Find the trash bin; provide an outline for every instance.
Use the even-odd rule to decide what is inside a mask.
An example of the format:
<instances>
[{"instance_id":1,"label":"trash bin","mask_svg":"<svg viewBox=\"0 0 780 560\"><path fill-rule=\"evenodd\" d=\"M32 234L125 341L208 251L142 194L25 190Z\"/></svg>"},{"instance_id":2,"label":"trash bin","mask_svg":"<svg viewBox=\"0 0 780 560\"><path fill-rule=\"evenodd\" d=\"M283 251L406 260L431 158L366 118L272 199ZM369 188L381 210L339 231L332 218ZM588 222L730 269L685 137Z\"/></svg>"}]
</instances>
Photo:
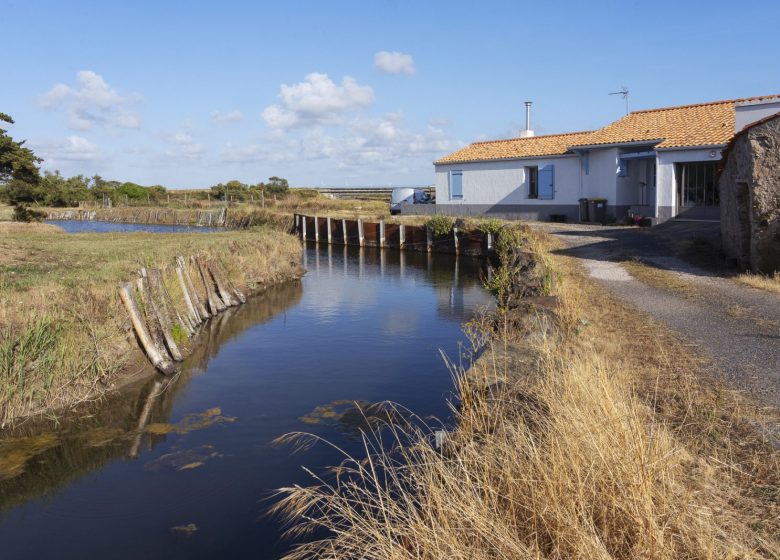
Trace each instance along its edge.
<instances>
[{"instance_id":1,"label":"trash bin","mask_svg":"<svg viewBox=\"0 0 780 560\"><path fill-rule=\"evenodd\" d=\"M589 221L597 223L606 224L607 218L607 199L599 198L589 199L588 204L588 212L590 220Z\"/></svg>"},{"instance_id":2,"label":"trash bin","mask_svg":"<svg viewBox=\"0 0 780 560\"><path fill-rule=\"evenodd\" d=\"M580 198L579 201L579 217L581 222L589 222L589 213L588 202L589 202L587 198Z\"/></svg>"}]
</instances>

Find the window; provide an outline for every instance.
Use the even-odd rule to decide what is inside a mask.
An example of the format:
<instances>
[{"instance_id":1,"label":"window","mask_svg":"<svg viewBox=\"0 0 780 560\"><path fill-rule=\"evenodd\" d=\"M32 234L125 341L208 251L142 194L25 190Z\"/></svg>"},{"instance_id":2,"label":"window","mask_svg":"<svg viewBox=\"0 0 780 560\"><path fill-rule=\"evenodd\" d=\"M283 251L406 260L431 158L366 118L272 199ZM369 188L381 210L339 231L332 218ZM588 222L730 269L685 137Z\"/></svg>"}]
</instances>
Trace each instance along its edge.
<instances>
[{"instance_id":1,"label":"window","mask_svg":"<svg viewBox=\"0 0 780 560\"><path fill-rule=\"evenodd\" d=\"M528 198L533 199L539 198L538 185L538 166L530 166L525 168L528 185Z\"/></svg>"},{"instance_id":2,"label":"window","mask_svg":"<svg viewBox=\"0 0 780 560\"><path fill-rule=\"evenodd\" d=\"M450 171L450 199L463 199L463 172L459 170L455 171Z\"/></svg>"}]
</instances>

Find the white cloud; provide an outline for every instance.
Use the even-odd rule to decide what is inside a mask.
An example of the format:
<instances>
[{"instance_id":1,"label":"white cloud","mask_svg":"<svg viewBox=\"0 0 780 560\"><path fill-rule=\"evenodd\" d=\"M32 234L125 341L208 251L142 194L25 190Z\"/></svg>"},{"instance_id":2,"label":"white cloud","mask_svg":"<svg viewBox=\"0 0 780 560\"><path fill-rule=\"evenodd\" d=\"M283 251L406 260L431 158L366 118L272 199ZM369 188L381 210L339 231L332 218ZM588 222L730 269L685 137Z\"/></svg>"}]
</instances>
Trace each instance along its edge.
<instances>
[{"instance_id":1,"label":"white cloud","mask_svg":"<svg viewBox=\"0 0 780 560\"><path fill-rule=\"evenodd\" d=\"M217 123L231 123L240 122L243 118L243 114L238 110L234 110L226 112L222 112L217 110L211 113L210 118L212 122Z\"/></svg>"},{"instance_id":2,"label":"white cloud","mask_svg":"<svg viewBox=\"0 0 780 560\"><path fill-rule=\"evenodd\" d=\"M266 107L262 114L263 118L270 127L277 129L284 129L315 124L337 123L343 115L369 106L374 100L374 93L371 87L358 84L354 78L345 75L339 86L333 82L327 74L312 73L305 76L304 81L291 85L283 84L280 88L279 103Z\"/></svg>"},{"instance_id":3,"label":"white cloud","mask_svg":"<svg viewBox=\"0 0 780 560\"><path fill-rule=\"evenodd\" d=\"M338 128L319 126L311 126L295 136L277 135L271 139L246 145L227 144L222 152L222 160L226 163L243 163L294 161L332 160L339 169L398 169L411 159L421 162L429 162L437 156L459 147L442 129L430 125L422 132L412 131L407 127L402 113L388 113L379 118L359 116L345 122Z\"/></svg>"},{"instance_id":4,"label":"white cloud","mask_svg":"<svg viewBox=\"0 0 780 560\"><path fill-rule=\"evenodd\" d=\"M191 133L187 130L179 130L167 137L166 140L170 146L161 153L159 153L153 158L156 163L162 163L168 161L191 161L203 159L207 153L207 149L205 145L195 141Z\"/></svg>"},{"instance_id":5,"label":"white cloud","mask_svg":"<svg viewBox=\"0 0 780 560\"><path fill-rule=\"evenodd\" d=\"M76 135L72 135L60 140L50 140L32 144L36 151L44 158L46 167L56 166L58 162L91 162L104 160L106 157L96 145L85 138Z\"/></svg>"},{"instance_id":6,"label":"white cloud","mask_svg":"<svg viewBox=\"0 0 780 560\"><path fill-rule=\"evenodd\" d=\"M64 110L68 118L69 128L76 130L90 130L96 123L108 129L116 128L135 129L140 128L140 117L128 108L140 100L138 95L121 95L98 74L89 70L83 70L76 73L76 87L58 83L40 97L40 105L46 110Z\"/></svg>"},{"instance_id":7,"label":"white cloud","mask_svg":"<svg viewBox=\"0 0 780 560\"><path fill-rule=\"evenodd\" d=\"M411 55L396 51L391 52L385 51L379 51L374 56L374 65L377 70L387 74L402 74L413 75L415 71L414 61Z\"/></svg>"}]
</instances>

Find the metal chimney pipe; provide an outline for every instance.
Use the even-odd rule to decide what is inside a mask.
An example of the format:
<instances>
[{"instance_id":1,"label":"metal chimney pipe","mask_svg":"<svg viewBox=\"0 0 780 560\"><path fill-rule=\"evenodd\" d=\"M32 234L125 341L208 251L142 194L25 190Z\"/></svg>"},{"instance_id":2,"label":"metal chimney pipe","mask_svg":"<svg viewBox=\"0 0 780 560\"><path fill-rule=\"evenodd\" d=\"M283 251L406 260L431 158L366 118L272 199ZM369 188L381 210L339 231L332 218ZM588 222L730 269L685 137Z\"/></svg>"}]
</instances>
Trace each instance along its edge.
<instances>
[{"instance_id":1,"label":"metal chimney pipe","mask_svg":"<svg viewBox=\"0 0 780 560\"><path fill-rule=\"evenodd\" d=\"M531 101L527 101L525 102L526 112L526 123L525 130L530 132L531 128L531 107L532 103Z\"/></svg>"}]
</instances>

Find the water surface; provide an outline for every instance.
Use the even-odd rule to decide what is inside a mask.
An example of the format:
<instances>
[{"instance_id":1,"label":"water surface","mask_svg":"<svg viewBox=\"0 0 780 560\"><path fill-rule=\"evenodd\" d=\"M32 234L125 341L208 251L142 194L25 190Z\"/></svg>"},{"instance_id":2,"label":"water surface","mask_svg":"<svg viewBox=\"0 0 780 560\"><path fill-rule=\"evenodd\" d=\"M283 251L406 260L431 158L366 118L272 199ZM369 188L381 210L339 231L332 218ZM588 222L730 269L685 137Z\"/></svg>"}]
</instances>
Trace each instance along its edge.
<instances>
[{"instance_id":1,"label":"water surface","mask_svg":"<svg viewBox=\"0 0 780 560\"><path fill-rule=\"evenodd\" d=\"M280 540L280 522L265 515L275 488L310 482L301 465L318 471L341 460L328 446L320 445L300 455L270 442L286 432L305 430L325 437L353 452L358 450L359 415L338 416L354 401L396 401L423 415L447 416L446 400L453 385L438 349L456 359L463 341L460 325L490 299L479 285L479 262L444 255L406 254L376 249L308 246L303 259L309 273L300 281L276 287L204 325L195 353L186 360L181 375L169 382L151 378L104 402L81 409L77 418L63 419L58 430L46 433L24 425L17 435L27 439L0 444L0 538L2 558L278 558L290 544ZM9 470L9 456L22 465Z\"/></svg>"},{"instance_id":2,"label":"water surface","mask_svg":"<svg viewBox=\"0 0 780 560\"><path fill-rule=\"evenodd\" d=\"M186 225L148 224L124 223L89 220L47 220L46 223L52 224L60 227L67 233L94 233L117 232L134 232L138 231L158 233L178 233L183 232L187 233L194 232L206 233L210 232L223 231L223 228L215 228Z\"/></svg>"}]
</instances>

